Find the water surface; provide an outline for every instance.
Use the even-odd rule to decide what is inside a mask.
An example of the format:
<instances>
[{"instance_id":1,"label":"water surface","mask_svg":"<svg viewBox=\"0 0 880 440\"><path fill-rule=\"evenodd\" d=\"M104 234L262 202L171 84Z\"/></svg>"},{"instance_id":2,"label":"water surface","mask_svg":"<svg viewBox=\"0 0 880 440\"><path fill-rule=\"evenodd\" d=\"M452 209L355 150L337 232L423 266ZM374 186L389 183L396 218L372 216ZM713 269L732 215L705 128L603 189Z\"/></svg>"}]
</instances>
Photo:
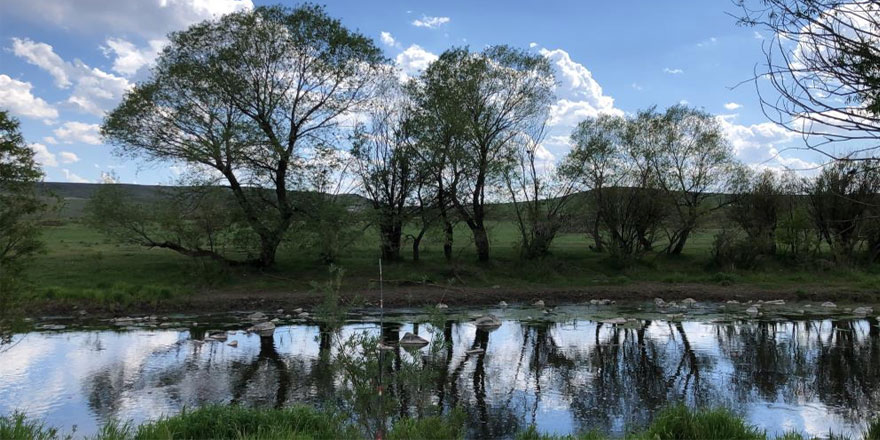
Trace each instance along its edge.
<instances>
[{"instance_id":1,"label":"water surface","mask_svg":"<svg viewBox=\"0 0 880 440\"><path fill-rule=\"evenodd\" d=\"M682 317L641 313L640 308L561 307L549 314L530 307L488 310L502 318L501 328L488 332L477 329L471 320L487 310L457 310L432 327L423 317L402 312L386 316L381 325L375 315L356 316L335 333L314 322L281 322L271 338L245 333L241 316L221 318L225 321L193 324L193 317L167 318L163 329L155 323L97 328L86 327L16 334L0 350L0 415L19 410L80 436L92 434L106 420L142 422L205 404L226 403L271 407L302 403L329 405L342 401L346 384L334 362L346 337L366 332L392 342L407 332L443 336L452 343L414 352L399 348L387 353L382 374L402 376L407 365L433 374L429 383L406 384L402 378L386 393L391 402L390 418L458 407L466 411L472 436L506 437L531 424L543 432L563 434L595 429L621 436L627 427L646 425L657 410L675 401L694 406L727 406L772 434L792 430L825 437L830 432L860 434L866 421L880 411L880 333L877 318L851 316L748 319L740 314L688 313ZM206 338L206 329L227 327L237 347ZM602 322L604 317L631 314L638 318L622 324Z\"/></svg>"}]
</instances>

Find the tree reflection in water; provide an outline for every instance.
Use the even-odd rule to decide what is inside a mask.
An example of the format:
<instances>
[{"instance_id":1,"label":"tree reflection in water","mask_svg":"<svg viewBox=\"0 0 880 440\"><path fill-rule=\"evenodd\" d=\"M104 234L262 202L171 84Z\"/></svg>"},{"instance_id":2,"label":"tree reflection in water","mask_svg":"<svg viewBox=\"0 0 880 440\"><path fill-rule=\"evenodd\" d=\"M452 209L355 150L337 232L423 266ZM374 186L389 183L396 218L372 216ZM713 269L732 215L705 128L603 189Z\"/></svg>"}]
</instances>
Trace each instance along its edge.
<instances>
[{"instance_id":1,"label":"tree reflection in water","mask_svg":"<svg viewBox=\"0 0 880 440\"><path fill-rule=\"evenodd\" d=\"M880 323L874 318L858 320L704 323L642 320L622 326L583 320L563 322L505 322L500 330L486 333L469 323L445 319L415 325L396 323L348 325L338 329L325 326L279 328L274 338L242 339L243 346L236 351L218 343L193 344L184 335L179 342L157 346L138 358L120 358L99 366L82 380L82 390L91 412L103 420L123 414L136 402L159 405L163 413L212 402L278 407L301 402L341 408L370 433L378 433L399 417L421 417L460 408L466 412L472 435L480 437L506 436L551 416L571 421L571 431L593 430L620 431L626 426L648 423L655 410L676 401L695 406L724 405L746 415L750 404L780 402L791 406L822 405L855 427L880 409ZM393 346L407 330L431 340L430 346L414 352L399 347L383 352L376 347L379 340ZM89 348L111 345L105 333L96 333L84 342ZM299 339L283 336L285 331L312 337ZM145 400L144 391L156 392Z\"/></svg>"}]
</instances>

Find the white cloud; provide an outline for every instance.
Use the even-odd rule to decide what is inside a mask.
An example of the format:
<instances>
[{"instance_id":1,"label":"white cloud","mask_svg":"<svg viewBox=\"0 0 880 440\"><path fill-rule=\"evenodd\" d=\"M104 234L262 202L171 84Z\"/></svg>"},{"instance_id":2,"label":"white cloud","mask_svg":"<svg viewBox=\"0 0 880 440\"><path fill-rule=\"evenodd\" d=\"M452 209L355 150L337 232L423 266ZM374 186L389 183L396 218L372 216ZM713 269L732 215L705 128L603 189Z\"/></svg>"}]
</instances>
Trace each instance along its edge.
<instances>
[{"instance_id":1,"label":"white cloud","mask_svg":"<svg viewBox=\"0 0 880 440\"><path fill-rule=\"evenodd\" d=\"M716 44L717 44L717 39L716 37L712 37L708 39L698 43L697 44L698 47L703 47L712 46Z\"/></svg>"},{"instance_id":2,"label":"white cloud","mask_svg":"<svg viewBox=\"0 0 880 440\"><path fill-rule=\"evenodd\" d=\"M65 176L65 178L68 182L79 183L92 183L87 179L85 179L75 174L69 170L67 169L61 169Z\"/></svg>"},{"instance_id":3,"label":"white cloud","mask_svg":"<svg viewBox=\"0 0 880 440\"><path fill-rule=\"evenodd\" d=\"M685 99L683 99L679 101L680 106L681 105L689 105L689 101Z\"/></svg>"},{"instance_id":4,"label":"white cloud","mask_svg":"<svg viewBox=\"0 0 880 440\"><path fill-rule=\"evenodd\" d=\"M771 122L748 125L735 124L736 115L720 115L716 117L726 137L733 147L734 153L741 161L754 169L761 170L767 169L777 171L789 169L798 170L809 170L817 168L820 164L798 156L802 149L796 148L790 143L799 138L799 135Z\"/></svg>"},{"instance_id":5,"label":"white cloud","mask_svg":"<svg viewBox=\"0 0 880 440\"><path fill-rule=\"evenodd\" d=\"M423 15L421 19L414 20L411 24L417 27L423 27L433 29L438 27L449 22L451 18L447 17L441 17L429 16Z\"/></svg>"},{"instance_id":6,"label":"white cloud","mask_svg":"<svg viewBox=\"0 0 880 440\"><path fill-rule=\"evenodd\" d=\"M52 136L45 136L43 139L46 143L54 145L59 143L58 142L57 139L56 139Z\"/></svg>"},{"instance_id":7,"label":"white cloud","mask_svg":"<svg viewBox=\"0 0 880 440\"><path fill-rule=\"evenodd\" d=\"M159 54L168 41L164 39L149 40L147 47L139 48L134 44L126 40L119 38L111 38L106 40L106 46L102 48L106 56L114 55L113 70L123 75L130 76L135 74L142 68L146 66L152 65Z\"/></svg>"},{"instance_id":8,"label":"white cloud","mask_svg":"<svg viewBox=\"0 0 880 440\"><path fill-rule=\"evenodd\" d=\"M734 110L738 109L742 107L740 104L733 102L729 102L725 104L724 103L724 108L728 110Z\"/></svg>"},{"instance_id":9,"label":"white cloud","mask_svg":"<svg viewBox=\"0 0 880 440\"><path fill-rule=\"evenodd\" d=\"M171 31L182 29L193 23L232 12L254 8L251 0L119 0L112 1L98 0L58 1L53 0L4 1L3 12L5 16L22 18L33 22L50 24L66 30L105 35L116 33L134 34L148 39L161 38Z\"/></svg>"},{"instance_id":10,"label":"white cloud","mask_svg":"<svg viewBox=\"0 0 880 440\"><path fill-rule=\"evenodd\" d=\"M34 96L31 92L32 87L31 83L17 80L5 75L0 74L0 107L7 109L13 114L17 116L48 120L54 119L58 117L58 111L52 106L42 99Z\"/></svg>"},{"instance_id":11,"label":"white cloud","mask_svg":"<svg viewBox=\"0 0 880 440\"><path fill-rule=\"evenodd\" d=\"M96 68L92 68L77 59L72 62L66 62L58 56L50 45L43 43L38 43L28 40L14 40L14 45L18 45L20 50L14 50L15 54L42 68L55 78L57 85L62 88L67 88L73 82L73 89L65 103L76 109L99 116L117 104L123 95L133 85L125 78L108 73Z\"/></svg>"},{"instance_id":12,"label":"white cloud","mask_svg":"<svg viewBox=\"0 0 880 440\"><path fill-rule=\"evenodd\" d=\"M66 63L53 50L52 46L44 43L38 43L28 39L12 38L13 44L12 49L14 54L19 57L23 58L29 63L37 66L48 72L54 78L56 86L62 88L66 88L70 86L71 82L68 76L68 71Z\"/></svg>"},{"instance_id":13,"label":"white cloud","mask_svg":"<svg viewBox=\"0 0 880 440\"><path fill-rule=\"evenodd\" d=\"M764 37L760 32L756 31L754 31L753 36L755 39L762 40L764 39Z\"/></svg>"},{"instance_id":14,"label":"white cloud","mask_svg":"<svg viewBox=\"0 0 880 440\"><path fill-rule=\"evenodd\" d=\"M35 152L34 159L36 162L44 167L57 167L58 163L55 155L49 151L45 145L38 143L33 143L28 146Z\"/></svg>"},{"instance_id":15,"label":"white cloud","mask_svg":"<svg viewBox=\"0 0 880 440\"><path fill-rule=\"evenodd\" d=\"M62 163L68 164L77 162L80 160L76 154L71 152L63 151L58 155L60 155Z\"/></svg>"},{"instance_id":16,"label":"white cloud","mask_svg":"<svg viewBox=\"0 0 880 440\"><path fill-rule=\"evenodd\" d=\"M413 44L396 56L395 60L398 67L404 75L411 76L417 75L426 68L434 61L438 59L437 55L427 51L418 45Z\"/></svg>"},{"instance_id":17,"label":"white cloud","mask_svg":"<svg viewBox=\"0 0 880 440\"><path fill-rule=\"evenodd\" d=\"M637 83L633 82L631 85L632 88L639 91L643 90L643 87Z\"/></svg>"},{"instance_id":18,"label":"white cloud","mask_svg":"<svg viewBox=\"0 0 880 440\"><path fill-rule=\"evenodd\" d=\"M94 145L101 145L100 128L99 124L90 124L74 121L69 121L53 131L54 135L62 142L66 144L77 143L84 143Z\"/></svg>"},{"instance_id":19,"label":"white cloud","mask_svg":"<svg viewBox=\"0 0 880 440\"><path fill-rule=\"evenodd\" d=\"M667 67L663 69L663 72L669 74L676 75L684 73L685 72L681 69L677 68L671 68Z\"/></svg>"},{"instance_id":20,"label":"white cloud","mask_svg":"<svg viewBox=\"0 0 880 440\"><path fill-rule=\"evenodd\" d=\"M380 34L380 38L383 44L387 46L394 47L398 46L398 44L390 32L382 31Z\"/></svg>"},{"instance_id":21,"label":"white cloud","mask_svg":"<svg viewBox=\"0 0 880 440\"><path fill-rule=\"evenodd\" d=\"M601 113L622 115L624 113L618 109L614 108L614 101L612 97L604 95L601 86L593 79L592 74L585 66L572 60L569 54L561 49L550 50L543 48L539 52L549 60L555 72L557 83L555 91L558 101L551 106L549 125L554 126L563 126L572 128L580 121L588 117L594 117Z\"/></svg>"},{"instance_id":22,"label":"white cloud","mask_svg":"<svg viewBox=\"0 0 880 440\"><path fill-rule=\"evenodd\" d=\"M538 43L534 42L530 42L532 43L529 43L529 47L532 48L536 47L537 45L538 47Z\"/></svg>"}]
</instances>

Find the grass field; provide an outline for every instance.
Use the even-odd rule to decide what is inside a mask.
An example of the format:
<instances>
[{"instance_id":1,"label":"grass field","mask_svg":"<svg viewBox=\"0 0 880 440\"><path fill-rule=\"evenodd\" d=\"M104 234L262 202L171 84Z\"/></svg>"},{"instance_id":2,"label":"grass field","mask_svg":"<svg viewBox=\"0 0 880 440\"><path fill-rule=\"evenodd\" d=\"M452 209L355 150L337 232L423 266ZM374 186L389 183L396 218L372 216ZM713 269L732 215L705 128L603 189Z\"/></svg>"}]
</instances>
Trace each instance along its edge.
<instances>
[{"instance_id":1,"label":"grass field","mask_svg":"<svg viewBox=\"0 0 880 440\"><path fill-rule=\"evenodd\" d=\"M682 256L648 255L638 262L624 266L611 261L606 254L591 252L584 234L563 233L554 243L551 256L537 261L522 261L518 258L516 226L509 221L491 224L492 262L477 265L469 231L462 225L456 230L455 263L449 264L443 258L439 234L429 235L423 242L420 262L409 261L410 248L403 248L407 261L385 266L385 278L390 285L430 284L437 286L490 287L529 289L558 289L643 283L698 283L710 285L745 285L766 289L806 289L812 286L836 286L854 289L872 289L880 286L880 272L866 269L827 269L821 272L810 266L800 266L778 259L767 259L758 270L722 272L710 265L710 250L715 230L704 230L693 236ZM328 266L320 262L316 252L293 243L286 244L279 251L277 266L267 271L226 267L214 262L194 260L167 250L120 244L75 219L44 227L45 252L35 259L26 271L32 285L22 296L33 300L84 300L124 304L134 301L158 301L219 291L260 292L309 291L312 282L328 280ZM346 250L337 265L345 270L343 289L365 289L374 285L378 275L378 247L375 233L368 230Z\"/></svg>"}]
</instances>

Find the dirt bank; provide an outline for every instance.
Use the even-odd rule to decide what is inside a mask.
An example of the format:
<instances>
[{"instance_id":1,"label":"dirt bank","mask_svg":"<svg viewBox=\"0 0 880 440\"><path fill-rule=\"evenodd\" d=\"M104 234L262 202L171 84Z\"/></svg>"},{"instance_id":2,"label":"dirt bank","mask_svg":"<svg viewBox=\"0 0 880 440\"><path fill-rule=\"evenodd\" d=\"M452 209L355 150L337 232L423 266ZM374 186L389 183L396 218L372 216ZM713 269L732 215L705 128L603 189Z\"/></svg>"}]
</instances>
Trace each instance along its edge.
<instances>
[{"instance_id":1,"label":"dirt bank","mask_svg":"<svg viewBox=\"0 0 880 440\"><path fill-rule=\"evenodd\" d=\"M561 289L521 288L447 288L432 286L387 287L384 292L385 307L420 307L441 302L453 306L470 306L491 305L503 300L510 304L531 302L541 299L549 306L567 303L575 303L604 298L620 301L648 301L658 297L668 300L678 300L690 297L702 301L711 301L772 299L877 303L880 299L880 291L826 286L807 286L770 289L744 285L727 286L703 284L632 283L624 285ZM207 290L185 297L162 301L124 304L100 303L85 301L46 301L32 302L22 305L20 312L25 316L65 316L81 314L92 316L107 316L179 313L196 314L259 310L292 309L298 307L309 308L318 305L323 299L321 294L309 291L227 291ZM380 298L378 289L345 291L341 296L343 302L361 306L378 306Z\"/></svg>"}]
</instances>

